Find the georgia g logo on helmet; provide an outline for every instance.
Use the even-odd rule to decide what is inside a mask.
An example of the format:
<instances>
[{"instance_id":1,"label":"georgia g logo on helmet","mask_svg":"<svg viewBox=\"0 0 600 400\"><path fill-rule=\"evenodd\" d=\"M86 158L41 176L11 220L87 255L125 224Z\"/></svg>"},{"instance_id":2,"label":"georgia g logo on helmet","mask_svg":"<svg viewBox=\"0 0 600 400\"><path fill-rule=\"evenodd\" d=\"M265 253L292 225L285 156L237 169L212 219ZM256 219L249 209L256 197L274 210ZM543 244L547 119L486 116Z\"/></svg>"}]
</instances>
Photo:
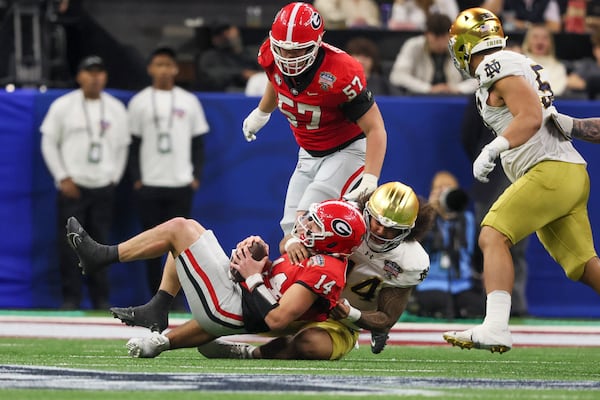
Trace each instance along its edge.
<instances>
[{"instance_id":1,"label":"georgia g logo on helmet","mask_svg":"<svg viewBox=\"0 0 600 400\"><path fill-rule=\"evenodd\" d=\"M320 14L314 11L310 19L312 28L316 30L318 30L320 29L322 24L322 20Z\"/></svg>"},{"instance_id":2,"label":"georgia g logo on helmet","mask_svg":"<svg viewBox=\"0 0 600 400\"><path fill-rule=\"evenodd\" d=\"M331 221L332 230L338 235L342 237L347 237L351 236L352 232L352 228L348 222L342 219L337 218Z\"/></svg>"}]
</instances>

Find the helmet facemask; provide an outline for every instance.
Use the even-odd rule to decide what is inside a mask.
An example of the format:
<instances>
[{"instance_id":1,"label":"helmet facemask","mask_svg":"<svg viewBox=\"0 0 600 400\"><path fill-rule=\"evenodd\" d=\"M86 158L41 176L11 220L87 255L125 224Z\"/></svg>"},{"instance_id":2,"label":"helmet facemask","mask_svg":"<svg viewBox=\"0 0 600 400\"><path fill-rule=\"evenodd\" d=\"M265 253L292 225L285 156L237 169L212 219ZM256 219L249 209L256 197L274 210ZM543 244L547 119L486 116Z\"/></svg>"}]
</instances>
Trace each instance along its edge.
<instances>
[{"instance_id":1,"label":"helmet facemask","mask_svg":"<svg viewBox=\"0 0 600 400\"><path fill-rule=\"evenodd\" d=\"M309 68L313 64L316 59L318 51L321 41L320 36L318 42L299 43L291 42L279 41L273 38L271 33L271 49L276 65L278 66L282 73L288 76L297 76L301 74ZM281 49L288 50L306 50L306 53L297 57L284 57L281 53Z\"/></svg>"},{"instance_id":2,"label":"helmet facemask","mask_svg":"<svg viewBox=\"0 0 600 400\"><path fill-rule=\"evenodd\" d=\"M388 251L399 246L402 242L410 233L415 224L414 223L410 226L406 225L399 225L392 220L384 216L379 216L369 208L369 203L367 202L364 211L364 218L367 225L366 240L368 246L372 251L380 253ZM377 235L371 228L371 218L373 218L386 229L392 229L398 232L393 238L388 238Z\"/></svg>"},{"instance_id":3,"label":"helmet facemask","mask_svg":"<svg viewBox=\"0 0 600 400\"><path fill-rule=\"evenodd\" d=\"M311 249L315 247L316 241L325 239L328 237L333 236L333 233L325 231L325 228L323 223L315 213L310 211L310 210L298 218L293 228L291 233L293 237L301 241L304 246ZM311 228L312 222L316 225L318 229Z\"/></svg>"}]
</instances>

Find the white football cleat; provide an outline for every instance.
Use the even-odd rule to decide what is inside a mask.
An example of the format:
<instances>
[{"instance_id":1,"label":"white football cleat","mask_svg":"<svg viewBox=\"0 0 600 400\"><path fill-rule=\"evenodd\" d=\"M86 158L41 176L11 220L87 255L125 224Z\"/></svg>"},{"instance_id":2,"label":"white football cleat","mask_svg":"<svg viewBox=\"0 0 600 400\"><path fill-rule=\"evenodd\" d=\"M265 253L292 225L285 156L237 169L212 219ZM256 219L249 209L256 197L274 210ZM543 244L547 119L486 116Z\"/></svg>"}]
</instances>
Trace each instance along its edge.
<instances>
[{"instance_id":1,"label":"white football cleat","mask_svg":"<svg viewBox=\"0 0 600 400\"><path fill-rule=\"evenodd\" d=\"M138 338L132 338L127 342L126 347L127 347L129 356L136 358L154 358L164 351L170 349L170 343L167 337L157 332L152 332L152 335L148 337Z\"/></svg>"},{"instance_id":2,"label":"white football cleat","mask_svg":"<svg viewBox=\"0 0 600 400\"><path fill-rule=\"evenodd\" d=\"M509 351L512 347L512 337L510 332L508 329L494 332L487 329L482 325L463 331L449 331L444 333L443 336L444 340L453 345L465 349L470 349L472 348L490 350L492 353L496 352L503 353Z\"/></svg>"},{"instance_id":3,"label":"white football cleat","mask_svg":"<svg viewBox=\"0 0 600 400\"><path fill-rule=\"evenodd\" d=\"M256 346L245 343L232 342L220 339L216 339L197 347L198 352L207 358L247 359L253 358L252 354Z\"/></svg>"}]
</instances>

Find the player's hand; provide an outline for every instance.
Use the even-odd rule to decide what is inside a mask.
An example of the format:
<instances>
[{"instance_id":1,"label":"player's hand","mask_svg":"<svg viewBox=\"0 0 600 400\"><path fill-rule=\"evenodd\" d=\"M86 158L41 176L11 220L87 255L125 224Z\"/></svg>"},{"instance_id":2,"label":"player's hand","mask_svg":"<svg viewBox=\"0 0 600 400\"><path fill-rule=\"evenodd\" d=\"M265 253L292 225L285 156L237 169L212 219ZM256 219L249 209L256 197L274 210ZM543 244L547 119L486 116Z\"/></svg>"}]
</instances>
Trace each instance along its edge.
<instances>
[{"instance_id":1,"label":"player's hand","mask_svg":"<svg viewBox=\"0 0 600 400\"><path fill-rule=\"evenodd\" d=\"M343 196L344 199L350 201L356 201L364 194L373 192L377 188L378 182L378 178L371 174L365 173L362 177L360 184L357 188L348 193Z\"/></svg>"},{"instance_id":2,"label":"player's hand","mask_svg":"<svg viewBox=\"0 0 600 400\"><path fill-rule=\"evenodd\" d=\"M261 274L263 270L268 259L265 256L262 260L258 261L253 258L249 246L244 246L237 249L232 255L230 261L230 267L237 271L245 280L248 276L256 274Z\"/></svg>"},{"instance_id":3,"label":"player's hand","mask_svg":"<svg viewBox=\"0 0 600 400\"><path fill-rule=\"evenodd\" d=\"M78 199L81 197L81 193L79 189L76 185L71 178L66 178L61 180L59 189L62 195L65 197L73 199Z\"/></svg>"},{"instance_id":4,"label":"player's hand","mask_svg":"<svg viewBox=\"0 0 600 400\"><path fill-rule=\"evenodd\" d=\"M271 114L263 112L257 106L244 120L242 129L245 137L248 142L256 140L256 133L269 121Z\"/></svg>"},{"instance_id":5,"label":"player's hand","mask_svg":"<svg viewBox=\"0 0 600 400\"><path fill-rule=\"evenodd\" d=\"M240 242L236 245L236 250L238 249L252 246L255 243L261 243L265 245L266 247L267 253L269 253L269 245L263 240L261 236L255 235L253 235L246 238Z\"/></svg>"},{"instance_id":6,"label":"player's hand","mask_svg":"<svg viewBox=\"0 0 600 400\"><path fill-rule=\"evenodd\" d=\"M292 264L296 265L298 264L310 256L308 249L301 243L299 239L295 238L290 238L284 245L285 250L288 255L289 260Z\"/></svg>"},{"instance_id":7,"label":"player's hand","mask_svg":"<svg viewBox=\"0 0 600 400\"><path fill-rule=\"evenodd\" d=\"M329 314L330 318L337 320L343 319L347 318L349 313L350 307L349 303L346 298L342 298L337 301L336 306L332 309L331 310Z\"/></svg>"},{"instance_id":8,"label":"player's hand","mask_svg":"<svg viewBox=\"0 0 600 400\"><path fill-rule=\"evenodd\" d=\"M489 182L487 175L495 168L495 161L501 152L509 149L509 141L502 136L498 136L491 142L483 148L473 164L473 175L478 180L485 183Z\"/></svg>"}]
</instances>

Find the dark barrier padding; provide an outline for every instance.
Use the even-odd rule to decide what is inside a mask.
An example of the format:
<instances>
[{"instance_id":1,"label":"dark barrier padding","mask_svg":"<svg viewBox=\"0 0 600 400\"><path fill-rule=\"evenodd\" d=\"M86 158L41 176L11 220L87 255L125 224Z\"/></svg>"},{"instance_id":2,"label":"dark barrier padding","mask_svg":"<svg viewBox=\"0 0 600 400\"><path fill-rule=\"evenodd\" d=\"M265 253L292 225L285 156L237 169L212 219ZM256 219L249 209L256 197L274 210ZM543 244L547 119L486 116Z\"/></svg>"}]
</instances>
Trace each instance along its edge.
<instances>
[{"instance_id":1,"label":"dark barrier padding","mask_svg":"<svg viewBox=\"0 0 600 400\"><path fill-rule=\"evenodd\" d=\"M0 227L3 239L0 243L0 308L55 308L61 305L56 249L56 234L55 188L41 156L39 126L49 105L62 91L39 93L35 91L19 91L14 93L0 93L0 175L3 183L0 188L1 212ZM236 94L198 93L212 130L206 137L206 163L201 187L195 196L193 216L205 226L214 230L224 248L230 248L247 235L258 234L267 240L275 253L281 235L278 223L282 210L288 179L295 167L297 147L286 121L279 112L275 112L268 125L260 131L255 142L247 143L241 132L242 119L257 105L258 99ZM466 97L401 97L377 99L388 129L388 148L381 181L401 180L413 186L418 193L427 196L432 175L441 168L455 172L465 189L471 185L471 166L460 144L460 128ZM542 316L570 316L585 317L600 316L600 303L596 294L581 284L571 283L534 238L528 252L529 268L528 296L531 314ZM139 304L148 300L151 295L145 285L144 263L130 263L111 266L111 303L119 306ZM119 242L140 231L130 183L126 178L119 187L115 224L112 234L112 242ZM591 205L596 204L600 196L600 187L593 179L600 174L600 167L593 156L599 147L577 141L577 146L588 160L592 184ZM557 103L561 111L577 116L593 116L598 114L598 102L565 101ZM593 229L600 226L600 215L590 206ZM126 103L133 93L125 91L110 91Z\"/></svg>"}]
</instances>

